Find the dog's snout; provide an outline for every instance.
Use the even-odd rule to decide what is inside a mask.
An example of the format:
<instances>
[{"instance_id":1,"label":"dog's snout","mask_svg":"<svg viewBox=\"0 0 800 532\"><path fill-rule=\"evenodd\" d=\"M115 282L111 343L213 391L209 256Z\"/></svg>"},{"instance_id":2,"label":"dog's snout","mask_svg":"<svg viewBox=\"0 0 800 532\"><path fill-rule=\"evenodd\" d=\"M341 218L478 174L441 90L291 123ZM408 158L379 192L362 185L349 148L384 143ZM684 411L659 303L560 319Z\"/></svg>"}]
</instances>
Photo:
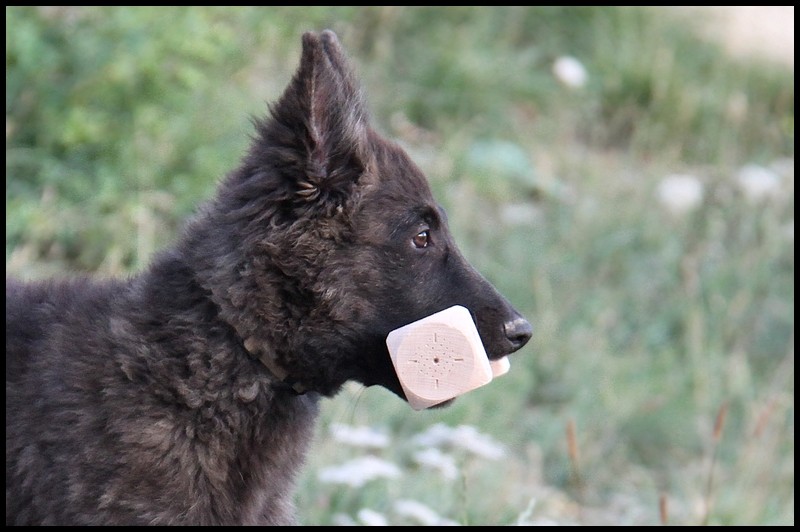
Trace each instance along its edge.
<instances>
[{"instance_id":1,"label":"dog's snout","mask_svg":"<svg viewBox=\"0 0 800 532\"><path fill-rule=\"evenodd\" d=\"M513 348L512 352L521 348L529 341L532 336L532 326L527 320L520 316L517 317L505 323L504 328L505 335L509 342L512 344Z\"/></svg>"}]
</instances>

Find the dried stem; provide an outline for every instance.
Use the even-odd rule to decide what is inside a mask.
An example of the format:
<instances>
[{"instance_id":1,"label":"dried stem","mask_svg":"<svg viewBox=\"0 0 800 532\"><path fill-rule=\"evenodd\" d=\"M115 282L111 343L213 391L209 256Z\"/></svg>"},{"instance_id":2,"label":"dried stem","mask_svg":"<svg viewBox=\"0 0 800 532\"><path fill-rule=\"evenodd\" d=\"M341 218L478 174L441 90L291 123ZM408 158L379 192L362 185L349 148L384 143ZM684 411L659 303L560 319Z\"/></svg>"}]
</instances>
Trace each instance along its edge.
<instances>
[{"instance_id":1,"label":"dried stem","mask_svg":"<svg viewBox=\"0 0 800 532\"><path fill-rule=\"evenodd\" d=\"M721 405L718 411L715 422L712 437L712 447L708 478L705 497L705 514L702 521L702 525L708 525L710 517L713 491L714 473L716 460L728 409L727 401Z\"/></svg>"}]
</instances>

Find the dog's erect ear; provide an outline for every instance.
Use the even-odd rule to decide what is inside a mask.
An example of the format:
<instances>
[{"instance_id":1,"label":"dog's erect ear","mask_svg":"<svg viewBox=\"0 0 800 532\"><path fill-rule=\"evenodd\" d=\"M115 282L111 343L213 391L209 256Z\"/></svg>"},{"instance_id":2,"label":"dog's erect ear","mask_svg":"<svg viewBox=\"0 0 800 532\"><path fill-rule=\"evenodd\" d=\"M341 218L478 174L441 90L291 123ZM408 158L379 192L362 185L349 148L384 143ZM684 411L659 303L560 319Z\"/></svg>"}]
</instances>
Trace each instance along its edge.
<instances>
[{"instance_id":1,"label":"dog's erect ear","mask_svg":"<svg viewBox=\"0 0 800 532\"><path fill-rule=\"evenodd\" d=\"M335 34L327 29L320 34L304 33L302 40L303 46L300 65L291 82L278 102L271 107L272 119L261 129L262 137L272 149L276 147L279 164L284 175L295 181L297 199L309 202L333 200L336 204L363 173L366 165L363 155L367 126L367 118L359 85Z\"/></svg>"}]
</instances>

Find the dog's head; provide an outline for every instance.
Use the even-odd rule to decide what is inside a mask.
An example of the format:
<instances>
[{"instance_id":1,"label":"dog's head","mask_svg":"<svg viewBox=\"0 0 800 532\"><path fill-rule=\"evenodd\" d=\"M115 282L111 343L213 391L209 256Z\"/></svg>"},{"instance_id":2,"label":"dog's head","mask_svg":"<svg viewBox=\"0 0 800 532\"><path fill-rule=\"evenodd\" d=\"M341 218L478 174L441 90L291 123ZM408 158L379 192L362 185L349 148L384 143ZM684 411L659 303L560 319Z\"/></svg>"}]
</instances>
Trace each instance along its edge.
<instances>
[{"instance_id":1,"label":"dog's head","mask_svg":"<svg viewBox=\"0 0 800 532\"><path fill-rule=\"evenodd\" d=\"M223 264L233 276L207 282L228 319L253 350L266 351L278 366L309 389L332 395L346 380L355 379L367 385L379 384L403 396L385 344L386 335L393 329L453 305L461 305L471 310L489 358L499 358L520 349L531 337L531 325L461 255L448 229L446 213L433 198L425 176L398 145L383 138L371 128L359 85L333 31L304 34L300 66L281 98L271 108L271 118L257 123L257 136L241 167L224 181L212 210L216 215L215 231L225 231L228 243L210 273Z\"/></svg>"}]
</instances>

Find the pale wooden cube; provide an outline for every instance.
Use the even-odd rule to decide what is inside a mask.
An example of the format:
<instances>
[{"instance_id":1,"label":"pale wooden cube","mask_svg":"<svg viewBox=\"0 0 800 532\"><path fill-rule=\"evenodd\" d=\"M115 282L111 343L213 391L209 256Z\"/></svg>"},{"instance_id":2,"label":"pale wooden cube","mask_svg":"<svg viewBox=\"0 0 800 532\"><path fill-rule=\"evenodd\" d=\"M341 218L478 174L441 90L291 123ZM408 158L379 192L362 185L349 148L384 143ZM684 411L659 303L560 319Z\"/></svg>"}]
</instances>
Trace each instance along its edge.
<instances>
[{"instance_id":1,"label":"pale wooden cube","mask_svg":"<svg viewBox=\"0 0 800 532\"><path fill-rule=\"evenodd\" d=\"M507 372L510 365L507 357L490 363L469 311L462 306L454 306L392 331L386 339L389 352L397 374L410 406L417 411L448 400L484 385L497 376Z\"/></svg>"},{"instance_id":2,"label":"pale wooden cube","mask_svg":"<svg viewBox=\"0 0 800 532\"><path fill-rule=\"evenodd\" d=\"M494 360L490 360L489 363L492 370L493 378L506 374L510 369L510 362L508 356L505 356L500 359Z\"/></svg>"}]
</instances>

